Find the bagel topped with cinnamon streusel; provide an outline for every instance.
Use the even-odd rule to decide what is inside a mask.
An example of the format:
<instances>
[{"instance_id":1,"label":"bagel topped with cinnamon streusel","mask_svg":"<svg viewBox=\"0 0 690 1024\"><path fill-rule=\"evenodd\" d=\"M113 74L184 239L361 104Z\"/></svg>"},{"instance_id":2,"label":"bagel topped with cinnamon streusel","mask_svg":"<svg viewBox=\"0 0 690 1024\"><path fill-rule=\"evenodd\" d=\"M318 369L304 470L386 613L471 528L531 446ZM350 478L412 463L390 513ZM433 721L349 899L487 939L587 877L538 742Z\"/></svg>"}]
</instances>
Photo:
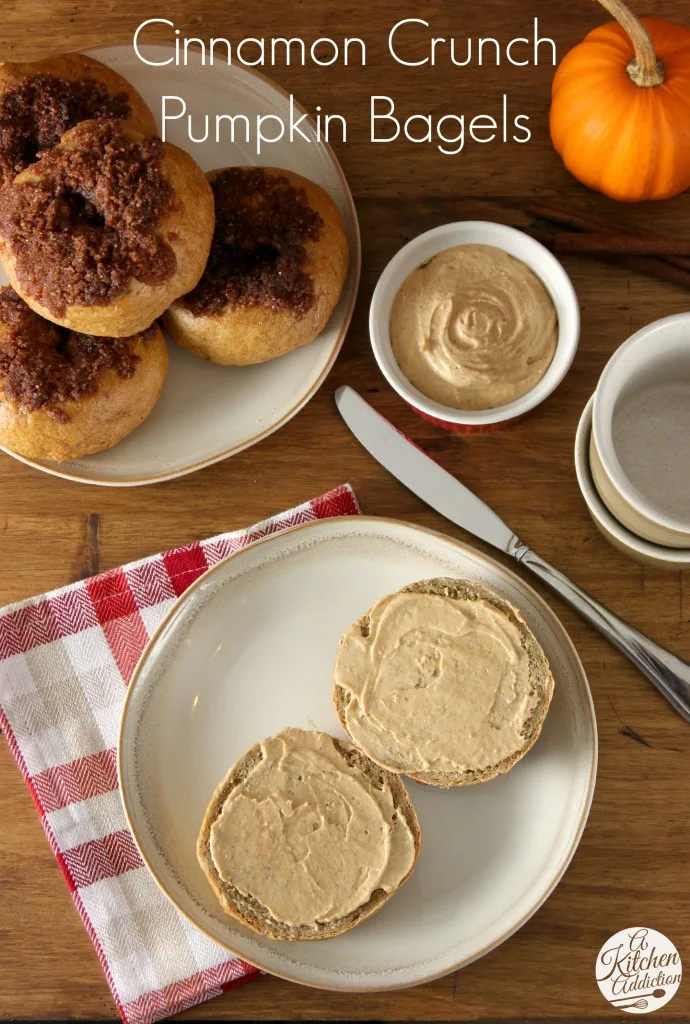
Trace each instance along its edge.
<instances>
[{"instance_id":1,"label":"bagel topped with cinnamon streusel","mask_svg":"<svg viewBox=\"0 0 690 1024\"><path fill-rule=\"evenodd\" d=\"M349 256L345 229L334 202L323 188L291 171L260 167L233 167L211 171L208 176L215 197L216 225L208 264L197 286L168 309L163 321L173 340L199 357L227 365L243 365L265 362L312 341L324 328L339 299L347 276Z\"/></svg>"},{"instance_id":2,"label":"bagel topped with cinnamon streusel","mask_svg":"<svg viewBox=\"0 0 690 1024\"><path fill-rule=\"evenodd\" d=\"M93 120L82 122L63 135L61 142L0 189L0 255L14 290L39 314L58 324L83 333L111 337L130 336L147 328L174 299L192 289L202 275L210 247L214 223L213 196L203 173L187 153L153 135L146 135L127 121Z\"/></svg>"},{"instance_id":3,"label":"bagel topped with cinnamon streusel","mask_svg":"<svg viewBox=\"0 0 690 1024\"><path fill-rule=\"evenodd\" d=\"M57 145L65 132L82 121L100 118L126 119L134 123L145 133L157 132L154 117L142 98L129 82L112 69L99 61L80 53L69 53L31 62L0 62L0 186L13 178L36 160L39 152Z\"/></svg>"},{"instance_id":4,"label":"bagel topped with cinnamon streusel","mask_svg":"<svg viewBox=\"0 0 690 1024\"><path fill-rule=\"evenodd\" d=\"M167 345L157 324L129 338L102 338L76 333L47 321L31 310L9 286L0 289L0 445L28 458L67 461L111 447L132 431L149 415L160 395L168 368Z\"/></svg>"}]
</instances>

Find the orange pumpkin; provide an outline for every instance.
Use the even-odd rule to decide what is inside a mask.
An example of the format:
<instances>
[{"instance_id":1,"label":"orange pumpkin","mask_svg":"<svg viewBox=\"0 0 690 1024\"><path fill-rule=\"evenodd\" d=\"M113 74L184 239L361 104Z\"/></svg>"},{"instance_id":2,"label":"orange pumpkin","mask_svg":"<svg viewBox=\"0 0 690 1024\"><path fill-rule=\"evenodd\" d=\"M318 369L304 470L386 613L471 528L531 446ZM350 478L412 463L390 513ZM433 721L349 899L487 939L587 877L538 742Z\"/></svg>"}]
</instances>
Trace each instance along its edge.
<instances>
[{"instance_id":1,"label":"orange pumpkin","mask_svg":"<svg viewBox=\"0 0 690 1024\"><path fill-rule=\"evenodd\" d=\"M673 197L690 186L690 30L657 18L638 20L620 0L599 0L618 20L595 29L567 54L559 66L553 82L550 128L553 143L569 171L584 184L617 200L628 202Z\"/></svg>"}]
</instances>

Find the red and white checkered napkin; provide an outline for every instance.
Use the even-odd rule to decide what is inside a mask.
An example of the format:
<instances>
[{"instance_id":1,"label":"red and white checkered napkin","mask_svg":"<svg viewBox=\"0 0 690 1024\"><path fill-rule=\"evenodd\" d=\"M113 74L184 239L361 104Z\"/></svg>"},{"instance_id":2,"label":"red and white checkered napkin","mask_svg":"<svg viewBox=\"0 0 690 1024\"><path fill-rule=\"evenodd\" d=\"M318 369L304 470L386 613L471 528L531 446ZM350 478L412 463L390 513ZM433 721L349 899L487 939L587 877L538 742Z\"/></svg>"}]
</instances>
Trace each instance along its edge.
<instances>
[{"instance_id":1,"label":"red and white checkered napkin","mask_svg":"<svg viewBox=\"0 0 690 1024\"><path fill-rule=\"evenodd\" d=\"M146 642L177 597L210 566L258 538L307 521L360 512L352 489L346 485L253 527L160 554L0 610L0 723L38 808L47 837L73 895L74 902L94 946L120 1013L126 1024L149 1024L210 998L257 971L206 937L181 915L158 888L142 862L127 826L119 797L116 763L116 737L126 686Z\"/></svg>"}]
</instances>

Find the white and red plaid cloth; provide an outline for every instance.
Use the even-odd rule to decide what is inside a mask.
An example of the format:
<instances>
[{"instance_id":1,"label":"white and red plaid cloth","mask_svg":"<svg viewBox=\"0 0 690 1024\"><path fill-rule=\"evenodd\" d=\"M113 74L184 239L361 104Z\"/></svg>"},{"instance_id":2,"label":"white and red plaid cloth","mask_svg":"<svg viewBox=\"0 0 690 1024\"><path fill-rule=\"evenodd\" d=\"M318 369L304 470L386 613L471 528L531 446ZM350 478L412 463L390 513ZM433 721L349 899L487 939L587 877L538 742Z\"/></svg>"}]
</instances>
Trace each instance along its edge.
<instances>
[{"instance_id":1,"label":"white and red plaid cloth","mask_svg":"<svg viewBox=\"0 0 690 1024\"><path fill-rule=\"evenodd\" d=\"M349 484L254 526L163 553L0 610L0 723L38 809L46 835L64 875L125 1024L149 1024L213 997L257 971L199 932L170 903L145 868L128 829L120 801L116 765L117 730L126 687L145 644L177 597L210 566L256 539L308 521L360 512Z\"/></svg>"}]
</instances>

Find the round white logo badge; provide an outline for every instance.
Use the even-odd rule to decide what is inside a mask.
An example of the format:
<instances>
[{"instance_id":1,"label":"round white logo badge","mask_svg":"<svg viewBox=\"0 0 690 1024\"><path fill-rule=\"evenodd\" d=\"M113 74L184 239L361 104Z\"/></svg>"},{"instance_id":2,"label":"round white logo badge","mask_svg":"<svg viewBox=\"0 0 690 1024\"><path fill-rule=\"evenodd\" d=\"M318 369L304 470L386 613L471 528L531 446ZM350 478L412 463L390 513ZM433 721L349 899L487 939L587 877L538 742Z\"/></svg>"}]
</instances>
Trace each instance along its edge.
<instances>
[{"instance_id":1,"label":"round white logo badge","mask_svg":"<svg viewBox=\"0 0 690 1024\"><path fill-rule=\"evenodd\" d=\"M680 955L672 942L660 932L642 927L624 929L615 934L604 945L598 955L596 963L596 979L603 996L618 1009L631 1013L650 1013L664 1006L675 995L682 978L682 967Z\"/></svg>"}]
</instances>

